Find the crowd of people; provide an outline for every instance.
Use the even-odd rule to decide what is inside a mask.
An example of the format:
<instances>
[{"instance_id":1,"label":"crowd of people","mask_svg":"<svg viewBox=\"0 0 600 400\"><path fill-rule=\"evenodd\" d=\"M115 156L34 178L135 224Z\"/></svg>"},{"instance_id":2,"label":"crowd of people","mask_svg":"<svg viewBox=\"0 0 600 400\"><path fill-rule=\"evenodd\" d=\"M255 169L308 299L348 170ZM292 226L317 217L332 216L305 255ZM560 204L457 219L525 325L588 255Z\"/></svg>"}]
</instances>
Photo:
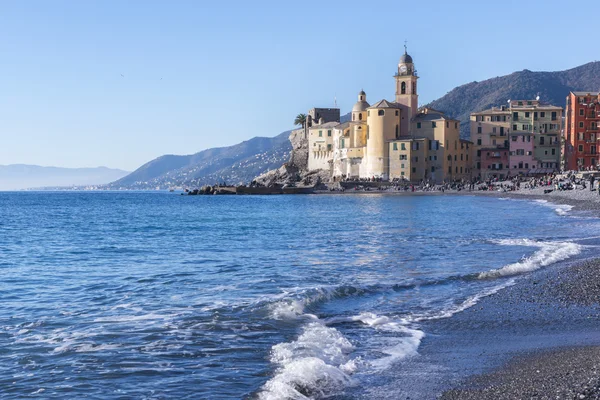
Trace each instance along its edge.
<instances>
[{"instance_id":1,"label":"crowd of people","mask_svg":"<svg viewBox=\"0 0 600 400\"><path fill-rule=\"evenodd\" d=\"M596 179L591 173L588 177L583 177L579 172L571 171L563 174L555 173L532 177L517 176L505 179L495 178L451 181L438 184L424 180L417 183L413 183L397 178L390 181L385 181L381 178L343 179L337 185L330 187L330 191L392 191L416 192L477 191L499 191L506 192L522 190L529 190L543 187L545 193L568 190L582 190L586 189L597 190L600 186L600 179Z\"/></svg>"}]
</instances>

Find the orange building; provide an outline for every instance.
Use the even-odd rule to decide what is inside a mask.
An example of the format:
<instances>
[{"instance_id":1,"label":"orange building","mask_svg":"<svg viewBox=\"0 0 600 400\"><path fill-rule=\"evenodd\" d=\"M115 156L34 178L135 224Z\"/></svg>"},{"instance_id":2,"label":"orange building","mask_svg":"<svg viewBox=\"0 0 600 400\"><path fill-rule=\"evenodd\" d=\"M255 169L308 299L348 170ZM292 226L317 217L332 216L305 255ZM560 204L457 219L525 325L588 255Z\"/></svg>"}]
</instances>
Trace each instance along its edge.
<instances>
[{"instance_id":1,"label":"orange building","mask_svg":"<svg viewBox=\"0 0 600 400\"><path fill-rule=\"evenodd\" d=\"M600 145L600 92L571 92L567 97L567 104L564 136L565 134L565 139L563 151L565 165L565 169L570 170L583 170L596 169L598 165L598 152Z\"/></svg>"}]
</instances>

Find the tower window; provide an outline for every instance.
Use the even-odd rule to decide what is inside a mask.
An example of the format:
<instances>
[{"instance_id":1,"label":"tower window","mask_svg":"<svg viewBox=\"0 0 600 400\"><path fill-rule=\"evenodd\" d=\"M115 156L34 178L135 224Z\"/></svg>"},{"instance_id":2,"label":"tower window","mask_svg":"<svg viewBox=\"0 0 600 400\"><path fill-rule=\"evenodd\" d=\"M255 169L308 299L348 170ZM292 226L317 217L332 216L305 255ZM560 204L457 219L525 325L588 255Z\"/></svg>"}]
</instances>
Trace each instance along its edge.
<instances>
[{"instance_id":1,"label":"tower window","mask_svg":"<svg viewBox=\"0 0 600 400\"><path fill-rule=\"evenodd\" d=\"M383 116L384 114L384 110L378 110L378 116Z\"/></svg>"},{"instance_id":2,"label":"tower window","mask_svg":"<svg viewBox=\"0 0 600 400\"><path fill-rule=\"evenodd\" d=\"M359 113L358 118L360 122L362 119L362 113Z\"/></svg>"},{"instance_id":3,"label":"tower window","mask_svg":"<svg viewBox=\"0 0 600 400\"><path fill-rule=\"evenodd\" d=\"M401 94L406 94L406 82L402 82L401 85Z\"/></svg>"},{"instance_id":4,"label":"tower window","mask_svg":"<svg viewBox=\"0 0 600 400\"><path fill-rule=\"evenodd\" d=\"M415 95L416 93L416 84L414 81L412 84L412 94Z\"/></svg>"}]
</instances>

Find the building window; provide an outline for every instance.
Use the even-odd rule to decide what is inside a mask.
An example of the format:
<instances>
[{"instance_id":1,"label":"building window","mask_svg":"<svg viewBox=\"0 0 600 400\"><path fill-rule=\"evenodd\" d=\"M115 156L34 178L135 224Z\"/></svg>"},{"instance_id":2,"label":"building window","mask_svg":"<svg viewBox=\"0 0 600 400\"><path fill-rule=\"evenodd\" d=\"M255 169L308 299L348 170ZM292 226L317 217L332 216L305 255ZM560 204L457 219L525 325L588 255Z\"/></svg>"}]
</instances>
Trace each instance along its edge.
<instances>
[{"instance_id":1,"label":"building window","mask_svg":"<svg viewBox=\"0 0 600 400\"><path fill-rule=\"evenodd\" d=\"M343 138L341 141L341 148L344 149L345 147L345 141Z\"/></svg>"},{"instance_id":2,"label":"building window","mask_svg":"<svg viewBox=\"0 0 600 400\"><path fill-rule=\"evenodd\" d=\"M584 110L582 107L579 111L579 115L582 116L584 116Z\"/></svg>"},{"instance_id":3,"label":"building window","mask_svg":"<svg viewBox=\"0 0 600 400\"><path fill-rule=\"evenodd\" d=\"M405 168L405 164L403 162L401 165L401 169L404 169Z\"/></svg>"},{"instance_id":4,"label":"building window","mask_svg":"<svg viewBox=\"0 0 600 400\"><path fill-rule=\"evenodd\" d=\"M584 123L582 122L579 123L579 128L584 128Z\"/></svg>"},{"instance_id":5,"label":"building window","mask_svg":"<svg viewBox=\"0 0 600 400\"><path fill-rule=\"evenodd\" d=\"M414 166L412 169L413 174L414 173L416 173L416 169Z\"/></svg>"},{"instance_id":6,"label":"building window","mask_svg":"<svg viewBox=\"0 0 600 400\"><path fill-rule=\"evenodd\" d=\"M436 128L436 123L434 120L432 123L432 128Z\"/></svg>"},{"instance_id":7,"label":"building window","mask_svg":"<svg viewBox=\"0 0 600 400\"><path fill-rule=\"evenodd\" d=\"M463 154L461 154L461 161L463 161Z\"/></svg>"},{"instance_id":8,"label":"building window","mask_svg":"<svg viewBox=\"0 0 600 400\"><path fill-rule=\"evenodd\" d=\"M406 146L405 143L401 143L401 150L406 150Z\"/></svg>"},{"instance_id":9,"label":"building window","mask_svg":"<svg viewBox=\"0 0 600 400\"><path fill-rule=\"evenodd\" d=\"M395 130L395 134L396 138L399 138L399 125L396 125Z\"/></svg>"},{"instance_id":10,"label":"building window","mask_svg":"<svg viewBox=\"0 0 600 400\"><path fill-rule=\"evenodd\" d=\"M401 154L399 157L400 160L407 160L407 155L405 154Z\"/></svg>"},{"instance_id":11,"label":"building window","mask_svg":"<svg viewBox=\"0 0 600 400\"><path fill-rule=\"evenodd\" d=\"M458 129L458 124L459 123L455 122L455 129Z\"/></svg>"},{"instance_id":12,"label":"building window","mask_svg":"<svg viewBox=\"0 0 600 400\"><path fill-rule=\"evenodd\" d=\"M544 145L545 143L545 137L541 136L540 135L540 139L539 142L540 140L540 145Z\"/></svg>"},{"instance_id":13,"label":"building window","mask_svg":"<svg viewBox=\"0 0 600 400\"><path fill-rule=\"evenodd\" d=\"M404 176L405 174L403 170L401 173L401 176Z\"/></svg>"},{"instance_id":14,"label":"building window","mask_svg":"<svg viewBox=\"0 0 600 400\"><path fill-rule=\"evenodd\" d=\"M596 146L594 145L593 144L590 148L590 153L592 154L596 154Z\"/></svg>"},{"instance_id":15,"label":"building window","mask_svg":"<svg viewBox=\"0 0 600 400\"><path fill-rule=\"evenodd\" d=\"M525 112L525 118L529 118L530 117L530 113L529 112Z\"/></svg>"},{"instance_id":16,"label":"building window","mask_svg":"<svg viewBox=\"0 0 600 400\"><path fill-rule=\"evenodd\" d=\"M433 166L432 165L431 170L432 173L435 172L435 167Z\"/></svg>"},{"instance_id":17,"label":"building window","mask_svg":"<svg viewBox=\"0 0 600 400\"><path fill-rule=\"evenodd\" d=\"M328 130L328 137L331 137L332 135L332 131L330 130Z\"/></svg>"},{"instance_id":18,"label":"building window","mask_svg":"<svg viewBox=\"0 0 600 400\"><path fill-rule=\"evenodd\" d=\"M581 152L583 152L583 148L584 146L583 145L579 145L578 147L578 151Z\"/></svg>"},{"instance_id":19,"label":"building window","mask_svg":"<svg viewBox=\"0 0 600 400\"><path fill-rule=\"evenodd\" d=\"M478 127L477 129L477 133L480 134L482 133L482 127Z\"/></svg>"},{"instance_id":20,"label":"building window","mask_svg":"<svg viewBox=\"0 0 600 400\"><path fill-rule=\"evenodd\" d=\"M551 116L552 121L553 121L557 120L557 112L552 112L552 118Z\"/></svg>"},{"instance_id":21,"label":"building window","mask_svg":"<svg viewBox=\"0 0 600 400\"><path fill-rule=\"evenodd\" d=\"M396 117L397 116L399 116L399 112L397 109L395 112Z\"/></svg>"},{"instance_id":22,"label":"building window","mask_svg":"<svg viewBox=\"0 0 600 400\"><path fill-rule=\"evenodd\" d=\"M556 154L555 149L551 149L551 154L554 155Z\"/></svg>"},{"instance_id":23,"label":"building window","mask_svg":"<svg viewBox=\"0 0 600 400\"><path fill-rule=\"evenodd\" d=\"M545 117L545 112L540 112L540 117L543 118Z\"/></svg>"},{"instance_id":24,"label":"building window","mask_svg":"<svg viewBox=\"0 0 600 400\"><path fill-rule=\"evenodd\" d=\"M378 116L383 116L384 114L384 110L378 110Z\"/></svg>"},{"instance_id":25,"label":"building window","mask_svg":"<svg viewBox=\"0 0 600 400\"><path fill-rule=\"evenodd\" d=\"M517 131L518 129L517 128L517 124L513 124L513 131Z\"/></svg>"},{"instance_id":26,"label":"building window","mask_svg":"<svg viewBox=\"0 0 600 400\"><path fill-rule=\"evenodd\" d=\"M417 129L421 129L421 124L419 121L417 124Z\"/></svg>"},{"instance_id":27,"label":"building window","mask_svg":"<svg viewBox=\"0 0 600 400\"><path fill-rule=\"evenodd\" d=\"M393 150L396 151L398 150L397 143L393 143Z\"/></svg>"},{"instance_id":28,"label":"building window","mask_svg":"<svg viewBox=\"0 0 600 400\"><path fill-rule=\"evenodd\" d=\"M518 112L513 112L513 121L518 121Z\"/></svg>"},{"instance_id":29,"label":"building window","mask_svg":"<svg viewBox=\"0 0 600 400\"><path fill-rule=\"evenodd\" d=\"M320 129L319 133L319 137L322 137L323 135L322 131Z\"/></svg>"},{"instance_id":30,"label":"building window","mask_svg":"<svg viewBox=\"0 0 600 400\"><path fill-rule=\"evenodd\" d=\"M332 150L332 145L330 144L327 145L327 150L330 151Z\"/></svg>"},{"instance_id":31,"label":"building window","mask_svg":"<svg viewBox=\"0 0 600 400\"><path fill-rule=\"evenodd\" d=\"M449 128L449 121L446 121L446 128Z\"/></svg>"},{"instance_id":32,"label":"building window","mask_svg":"<svg viewBox=\"0 0 600 400\"><path fill-rule=\"evenodd\" d=\"M477 145L481 145L482 143L482 139L480 138L478 139L477 140Z\"/></svg>"}]
</instances>

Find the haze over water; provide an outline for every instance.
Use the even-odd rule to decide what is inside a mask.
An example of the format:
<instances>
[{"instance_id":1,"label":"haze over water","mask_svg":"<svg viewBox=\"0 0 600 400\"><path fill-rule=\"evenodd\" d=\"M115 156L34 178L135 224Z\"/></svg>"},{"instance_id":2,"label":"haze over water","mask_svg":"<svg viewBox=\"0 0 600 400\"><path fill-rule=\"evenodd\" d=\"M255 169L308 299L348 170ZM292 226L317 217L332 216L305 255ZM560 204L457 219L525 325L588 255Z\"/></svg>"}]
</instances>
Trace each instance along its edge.
<instances>
[{"instance_id":1,"label":"haze over water","mask_svg":"<svg viewBox=\"0 0 600 400\"><path fill-rule=\"evenodd\" d=\"M598 221L574 215L567 206L554 206L546 203L466 196L337 195L252 197L232 196L180 196L163 193L0 193L0 300L0 398L12 399L35 395L41 398L212 398L319 398L336 394L345 398L372 398L377 387L395 381L394 366L412 360L427 333L419 323L430 318L449 318L475 304L478 299L513 283L522 273L585 254L588 247L573 239L598 231Z\"/></svg>"}]
</instances>

